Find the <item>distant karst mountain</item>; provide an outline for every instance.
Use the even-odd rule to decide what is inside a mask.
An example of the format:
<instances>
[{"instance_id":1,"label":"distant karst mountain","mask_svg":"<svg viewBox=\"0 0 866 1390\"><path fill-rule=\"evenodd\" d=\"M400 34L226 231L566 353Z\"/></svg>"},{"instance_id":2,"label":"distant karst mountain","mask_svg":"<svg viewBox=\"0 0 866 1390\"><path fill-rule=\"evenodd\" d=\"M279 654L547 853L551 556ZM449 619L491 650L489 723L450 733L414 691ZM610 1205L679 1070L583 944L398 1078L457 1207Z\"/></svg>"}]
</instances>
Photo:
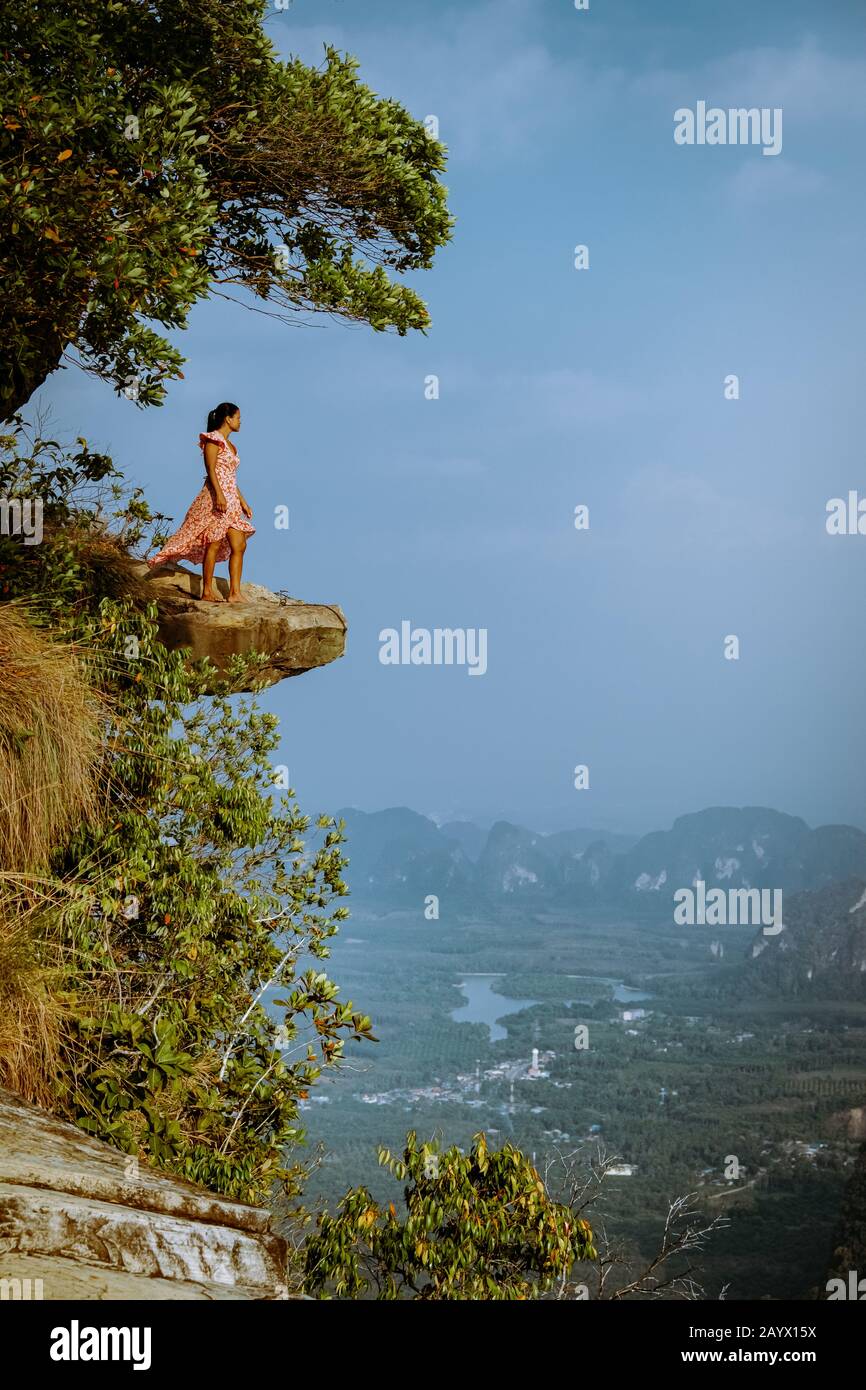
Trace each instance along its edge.
<instances>
[{"instance_id":1,"label":"distant karst mountain","mask_svg":"<svg viewBox=\"0 0 866 1390\"><path fill-rule=\"evenodd\" d=\"M461 901L469 901L475 893L475 868L458 839L444 835L433 821L405 807L369 813L350 808L339 811L336 816L346 821L349 867L345 876L355 898L396 905L420 904L428 893L450 893Z\"/></svg>"},{"instance_id":2,"label":"distant karst mountain","mask_svg":"<svg viewBox=\"0 0 866 1390\"><path fill-rule=\"evenodd\" d=\"M452 821L444 824L439 827L441 835L458 843L466 856L475 863L478 859L486 843L487 835L483 829L471 822L463 821Z\"/></svg>"},{"instance_id":3,"label":"distant karst mountain","mask_svg":"<svg viewBox=\"0 0 866 1390\"><path fill-rule=\"evenodd\" d=\"M812 830L802 819L763 807L730 808L718 807L679 817L670 830L650 833L616 861L599 885L600 896L634 904L656 897L667 904L676 890L703 881L708 887L778 889L788 893L817 888L858 875L866 876L866 833L852 826L827 826Z\"/></svg>"},{"instance_id":4,"label":"distant karst mountain","mask_svg":"<svg viewBox=\"0 0 866 1390\"><path fill-rule=\"evenodd\" d=\"M368 813L350 808L339 812L347 824L348 883L355 898L393 906L420 905L427 894L449 895L453 904L466 910L516 902L571 907L609 906L660 917L672 915L674 892L702 880L709 889L780 889L787 894L866 877L866 833L844 825L811 828L800 818L762 807L716 807L679 817L669 830L656 831L639 838L588 829L542 834L502 820L486 831L468 821L440 825L406 807Z\"/></svg>"},{"instance_id":5,"label":"distant karst mountain","mask_svg":"<svg viewBox=\"0 0 866 1390\"><path fill-rule=\"evenodd\" d=\"M797 893L786 902L783 912L784 929L776 935L757 934L750 950L750 966L746 977L752 991L774 997L811 997L847 999L866 999L866 878L851 878L816 891Z\"/></svg>"}]
</instances>

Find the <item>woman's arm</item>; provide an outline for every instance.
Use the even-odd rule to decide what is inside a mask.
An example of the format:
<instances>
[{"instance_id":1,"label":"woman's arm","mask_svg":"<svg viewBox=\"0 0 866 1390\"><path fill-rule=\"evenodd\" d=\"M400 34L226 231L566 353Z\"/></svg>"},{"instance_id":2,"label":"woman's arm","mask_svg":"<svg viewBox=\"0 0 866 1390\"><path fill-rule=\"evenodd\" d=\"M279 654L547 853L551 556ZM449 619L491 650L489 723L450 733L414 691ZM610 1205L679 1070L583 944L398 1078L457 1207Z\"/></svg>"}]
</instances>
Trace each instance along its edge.
<instances>
[{"instance_id":1,"label":"woman's arm","mask_svg":"<svg viewBox=\"0 0 866 1390\"><path fill-rule=\"evenodd\" d=\"M216 508L220 511L226 510L227 502L216 472L216 465L219 454L219 447L213 441L206 441L204 450L205 464L209 483L214 494Z\"/></svg>"},{"instance_id":2,"label":"woman's arm","mask_svg":"<svg viewBox=\"0 0 866 1390\"><path fill-rule=\"evenodd\" d=\"M252 514L252 510L240 490L238 488L238 496L242 510L247 518L251 520Z\"/></svg>"}]
</instances>

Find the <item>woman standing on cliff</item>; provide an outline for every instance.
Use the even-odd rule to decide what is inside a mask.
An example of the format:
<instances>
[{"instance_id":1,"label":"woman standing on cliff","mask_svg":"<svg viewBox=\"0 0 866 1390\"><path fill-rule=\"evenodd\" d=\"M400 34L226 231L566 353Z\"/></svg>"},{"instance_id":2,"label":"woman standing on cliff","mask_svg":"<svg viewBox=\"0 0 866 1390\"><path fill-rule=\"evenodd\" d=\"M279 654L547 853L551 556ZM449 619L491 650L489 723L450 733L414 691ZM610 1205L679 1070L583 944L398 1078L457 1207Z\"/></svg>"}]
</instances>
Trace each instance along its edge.
<instances>
[{"instance_id":1,"label":"woman standing on cliff","mask_svg":"<svg viewBox=\"0 0 866 1390\"><path fill-rule=\"evenodd\" d=\"M240 429L240 411L237 405L224 401L209 413L206 433L200 434L199 444L203 452L207 477L203 487L192 503L179 529L147 564L153 567L172 561L187 560L194 564L202 564L203 576L202 601L221 602L222 598L213 586L215 564L228 559L230 588L227 602L242 602L240 588L246 537L256 532L250 521L252 511L239 489L235 478L240 456L228 437Z\"/></svg>"}]
</instances>

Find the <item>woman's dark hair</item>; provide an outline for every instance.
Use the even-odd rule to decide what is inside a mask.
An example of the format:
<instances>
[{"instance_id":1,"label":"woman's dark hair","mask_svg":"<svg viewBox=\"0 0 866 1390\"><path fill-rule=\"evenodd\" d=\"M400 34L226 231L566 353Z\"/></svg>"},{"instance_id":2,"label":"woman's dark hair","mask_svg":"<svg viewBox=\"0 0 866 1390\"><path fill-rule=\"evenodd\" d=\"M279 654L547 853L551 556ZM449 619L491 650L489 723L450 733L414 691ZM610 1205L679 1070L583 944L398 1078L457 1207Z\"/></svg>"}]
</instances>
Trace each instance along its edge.
<instances>
[{"instance_id":1,"label":"woman's dark hair","mask_svg":"<svg viewBox=\"0 0 866 1390\"><path fill-rule=\"evenodd\" d=\"M235 404L228 402L223 402L209 412L207 420L207 432L212 432L218 429L224 423L226 419L234 415L238 412L239 407Z\"/></svg>"}]
</instances>

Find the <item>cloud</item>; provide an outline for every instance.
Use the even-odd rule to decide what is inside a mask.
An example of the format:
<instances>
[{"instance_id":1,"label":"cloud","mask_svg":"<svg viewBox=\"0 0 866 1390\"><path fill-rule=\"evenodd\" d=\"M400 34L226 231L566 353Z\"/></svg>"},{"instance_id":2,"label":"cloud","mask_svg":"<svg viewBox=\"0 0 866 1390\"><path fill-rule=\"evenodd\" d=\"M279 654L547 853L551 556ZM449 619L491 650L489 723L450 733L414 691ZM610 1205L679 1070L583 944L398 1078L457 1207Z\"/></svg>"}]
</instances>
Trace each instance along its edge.
<instances>
[{"instance_id":1,"label":"cloud","mask_svg":"<svg viewBox=\"0 0 866 1390\"><path fill-rule=\"evenodd\" d=\"M556 55L546 41L536 5L527 0L490 0L482 4L445 12L423 7L417 20L403 10L399 23L380 28L366 22L356 30L348 27L287 25L283 35L273 26L270 33L284 55L290 51L309 63L321 63L325 41L360 58L362 80L375 90L396 97L419 117L438 116L441 140L449 147L450 161L494 161L533 151L545 131L561 131L563 120L572 114L576 89L588 103L597 79L585 72L586 82L577 77L573 55Z\"/></svg>"},{"instance_id":2,"label":"cloud","mask_svg":"<svg viewBox=\"0 0 866 1390\"><path fill-rule=\"evenodd\" d=\"M630 95L642 95L651 102L667 101L673 110L681 106L691 106L698 98L721 108L758 106L783 109L786 139L794 129L807 138L833 124L841 131L866 121L866 61L862 57L831 54L808 35L787 47L764 46L737 50L714 58L701 65L679 68L663 66L636 76L630 86Z\"/></svg>"},{"instance_id":3,"label":"cloud","mask_svg":"<svg viewBox=\"0 0 866 1390\"><path fill-rule=\"evenodd\" d=\"M363 81L405 103L418 116L437 115L452 166L464 161L488 165L560 149L564 131L580 131L584 140L594 130L606 131L611 119L619 126L646 120L648 104L669 103L671 111L700 97L720 106L783 106L786 122L795 121L810 129L832 121L866 121L866 59L828 52L808 33L792 44L738 49L692 65L667 65L656 56L663 51L665 32L658 33L653 47L624 67L612 22L598 21L599 39L591 59L561 42L562 28L543 19L537 0L485 0L478 4L444 10L422 7L416 15L401 13L399 24L301 24L288 19L284 27L274 23L269 30L283 53L293 52L308 62L320 63L326 41L359 56ZM793 191L798 180L780 176L772 191ZM618 53L618 62L604 62L600 55L605 50Z\"/></svg>"},{"instance_id":4,"label":"cloud","mask_svg":"<svg viewBox=\"0 0 866 1390\"><path fill-rule=\"evenodd\" d=\"M544 422L571 425L606 423L620 420L625 416L655 412L661 407L658 393L647 387L638 388L623 381L586 369L558 368L529 374L523 386L534 410Z\"/></svg>"},{"instance_id":5,"label":"cloud","mask_svg":"<svg viewBox=\"0 0 866 1390\"><path fill-rule=\"evenodd\" d=\"M434 359L443 405L459 402L469 407L471 420L501 424L506 430L539 430L616 422L630 416L657 415L678 405L677 388L666 378L659 380L642 378L639 383L622 376L581 367L547 366L504 367L492 357L488 366L483 360L450 354ZM338 385L341 404L359 407L387 398L391 406L420 404L430 422L438 421L439 402L423 400L426 367L403 357L403 345L398 341L380 359L362 358L347 365ZM304 375L304 391L330 399L335 392L332 380L322 381L317 364ZM466 466L477 472L480 466L476 455L457 453L450 463L452 473Z\"/></svg>"},{"instance_id":6,"label":"cloud","mask_svg":"<svg viewBox=\"0 0 866 1390\"><path fill-rule=\"evenodd\" d=\"M480 478L488 473L490 467L475 456L444 455L440 457L428 454L422 457L409 457L397 454L385 454L371 462L378 475L398 476L421 483L431 481L457 481Z\"/></svg>"},{"instance_id":7,"label":"cloud","mask_svg":"<svg viewBox=\"0 0 866 1390\"><path fill-rule=\"evenodd\" d=\"M818 171L793 162L775 159L756 161L742 164L727 182L724 192L734 201L751 207L774 200L815 196L825 191L830 182L827 176Z\"/></svg>"},{"instance_id":8,"label":"cloud","mask_svg":"<svg viewBox=\"0 0 866 1390\"><path fill-rule=\"evenodd\" d=\"M812 122L842 118L847 122L866 119L866 62L862 58L834 55L820 49L814 39L805 37L797 47L788 49L764 48L734 54L718 65L718 80L729 89L745 86L762 105L785 107L802 119Z\"/></svg>"},{"instance_id":9,"label":"cloud","mask_svg":"<svg viewBox=\"0 0 866 1390\"><path fill-rule=\"evenodd\" d=\"M621 521L615 544L629 549L640 535L643 547L651 536L653 546L680 557L686 553L703 559L711 553L738 551L759 555L772 547L788 547L794 540L802 547L807 529L803 516L785 513L779 503L757 495L745 496L741 486L724 492L710 477L663 465L650 465L641 469L630 478L623 491Z\"/></svg>"}]
</instances>

